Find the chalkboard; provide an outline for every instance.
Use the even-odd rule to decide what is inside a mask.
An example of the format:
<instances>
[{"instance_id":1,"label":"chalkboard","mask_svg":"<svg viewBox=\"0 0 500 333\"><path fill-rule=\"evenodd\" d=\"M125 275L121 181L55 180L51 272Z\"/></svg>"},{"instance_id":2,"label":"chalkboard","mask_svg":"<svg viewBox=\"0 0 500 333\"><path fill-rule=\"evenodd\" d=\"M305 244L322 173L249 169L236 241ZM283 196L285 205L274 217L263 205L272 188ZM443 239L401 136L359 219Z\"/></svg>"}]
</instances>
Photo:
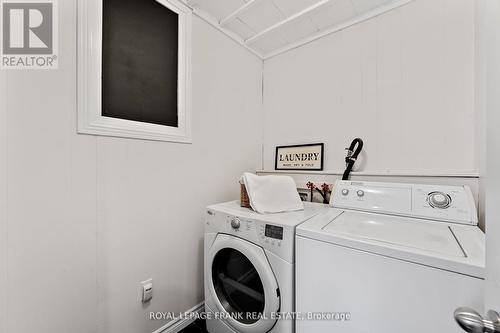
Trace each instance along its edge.
<instances>
[{"instance_id":1,"label":"chalkboard","mask_svg":"<svg viewBox=\"0 0 500 333\"><path fill-rule=\"evenodd\" d=\"M104 116L167 126L178 127L178 14L165 7L154 0L103 0L102 77L102 115Z\"/></svg>"}]
</instances>

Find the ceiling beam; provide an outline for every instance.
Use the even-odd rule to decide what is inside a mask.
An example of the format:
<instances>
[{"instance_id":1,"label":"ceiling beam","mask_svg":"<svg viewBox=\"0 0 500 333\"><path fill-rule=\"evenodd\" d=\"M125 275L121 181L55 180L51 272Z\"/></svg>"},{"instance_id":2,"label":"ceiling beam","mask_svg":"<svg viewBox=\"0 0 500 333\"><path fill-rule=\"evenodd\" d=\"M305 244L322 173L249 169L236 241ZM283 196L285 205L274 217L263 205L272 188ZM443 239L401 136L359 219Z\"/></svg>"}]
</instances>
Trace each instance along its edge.
<instances>
[{"instance_id":1,"label":"ceiling beam","mask_svg":"<svg viewBox=\"0 0 500 333\"><path fill-rule=\"evenodd\" d=\"M244 40L238 35L230 30L226 29L219 24L218 20L208 13L203 10L194 8L192 13L197 16L230 38L255 55L263 61L263 55L259 52L245 44Z\"/></svg>"},{"instance_id":2,"label":"ceiling beam","mask_svg":"<svg viewBox=\"0 0 500 333\"><path fill-rule=\"evenodd\" d=\"M303 38L283 47L274 50L264 55L262 59L266 60L286 52L293 49L300 47L307 44L331 34L345 29L352 26L373 18L398 8L406 5L416 0L399 0L394 2L375 9L365 13L357 16L347 21L318 32L307 37Z\"/></svg>"},{"instance_id":3,"label":"ceiling beam","mask_svg":"<svg viewBox=\"0 0 500 333\"><path fill-rule=\"evenodd\" d=\"M248 10L261 0L250 0L244 5L233 12L224 18L220 20L219 24L222 26L226 25Z\"/></svg>"},{"instance_id":4,"label":"ceiling beam","mask_svg":"<svg viewBox=\"0 0 500 333\"><path fill-rule=\"evenodd\" d=\"M252 43L263 37L269 33L303 16L324 5L330 2L332 0L321 0L315 4L310 6L299 12L275 24L268 28L267 28L251 37L245 40L245 42L247 45Z\"/></svg>"}]
</instances>

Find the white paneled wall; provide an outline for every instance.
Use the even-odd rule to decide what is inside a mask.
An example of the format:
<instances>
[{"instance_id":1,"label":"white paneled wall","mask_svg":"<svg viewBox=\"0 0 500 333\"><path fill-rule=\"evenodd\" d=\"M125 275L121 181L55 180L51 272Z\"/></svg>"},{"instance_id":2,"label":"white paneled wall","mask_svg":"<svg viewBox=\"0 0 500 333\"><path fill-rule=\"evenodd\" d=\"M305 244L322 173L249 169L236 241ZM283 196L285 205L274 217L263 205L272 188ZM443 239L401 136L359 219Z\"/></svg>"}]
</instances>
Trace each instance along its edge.
<instances>
[{"instance_id":1,"label":"white paneled wall","mask_svg":"<svg viewBox=\"0 0 500 333\"><path fill-rule=\"evenodd\" d=\"M7 322L8 318L7 305L8 282L7 263L8 249L7 244L8 240L7 235L7 161L6 157L7 155L7 99L7 72L0 70L0 333L7 333Z\"/></svg>"},{"instance_id":2,"label":"white paneled wall","mask_svg":"<svg viewBox=\"0 0 500 333\"><path fill-rule=\"evenodd\" d=\"M374 173L435 174L478 173L475 155L474 71L474 0L418 0L390 12L265 61L264 106L264 169L271 170L274 164L274 149L275 145L315 142L325 142L326 156L325 170L339 172L344 169L345 148L357 135L365 140L364 171Z\"/></svg>"},{"instance_id":3,"label":"white paneled wall","mask_svg":"<svg viewBox=\"0 0 500 333\"><path fill-rule=\"evenodd\" d=\"M152 332L161 322L147 320L148 311L185 311L203 300L203 271L202 255L205 205L236 198L239 190L237 182L242 172L254 170L259 157L260 138L253 134L260 131L261 61L199 19L195 19L193 30L193 145L187 145L100 137L98 141L97 153L98 215L98 271L103 297L99 304L99 313L102 317L100 332ZM150 277L154 279L155 296L150 306L143 309L139 301L138 282Z\"/></svg>"},{"instance_id":4,"label":"white paneled wall","mask_svg":"<svg viewBox=\"0 0 500 333\"><path fill-rule=\"evenodd\" d=\"M69 330L75 333L87 333L96 331L97 303L96 262L95 181L95 138L76 135L76 79L75 74L76 46L75 1L60 1L59 6L59 70L11 70L6 73L5 131L0 134L6 141L6 186L1 187L2 191L7 191L4 205L5 223L5 240L8 251L7 255L6 286L7 317L5 333L18 332L63 332Z\"/></svg>"},{"instance_id":5,"label":"white paneled wall","mask_svg":"<svg viewBox=\"0 0 500 333\"><path fill-rule=\"evenodd\" d=\"M53 71L0 71L0 332L83 332L151 332L165 323L147 320L148 311L183 311L202 301L202 242L204 206L211 203L238 197L237 177L244 171L274 168L275 145L325 141L326 169L335 173L344 170L344 149L356 135L365 139L364 171L373 174L425 174L478 173L476 145L478 128L474 108L474 0L417 0L408 5L265 61L262 88L262 61L196 17L193 23L193 145L76 135L76 0L59 1L60 42L60 69ZM293 34L308 35L313 21L318 30L345 21L357 11L350 1L337 0L335 4L298 21L291 31L285 25L258 41L265 50L288 44ZM247 39L270 25L273 19L290 17L294 12L317 2L312 0L272 1L279 11L266 11L266 17L247 14L228 23L227 27ZM223 18L247 2L241 0L195 1ZM153 277L156 293L149 307L139 302L139 281ZM313 180L333 181L338 175L315 175ZM309 175L295 174L299 183L310 179ZM476 194L476 179L468 179Z\"/></svg>"},{"instance_id":6,"label":"white paneled wall","mask_svg":"<svg viewBox=\"0 0 500 333\"><path fill-rule=\"evenodd\" d=\"M211 203L236 198L239 192L238 179L243 171L252 171L260 160L261 145L260 136L261 104L262 61L198 18L193 21L193 145L81 135L76 135L76 0L59 1L60 61L58 70L38 71L0 71L0 333L50 332L101 333L116 332L125 333L152 332L166 322L149 320L148 311L184 311L203 301L202 250L204 207ZM150 277L154 278L154 296L150 306L143 306L140 300L139 282Z\"/></svg>"},{"instance_id":7,"label":"white paneled wall","mask_svg":"<svg viewBox=\"0 0 500 333\"><path fill-rule=\"evenodd\" d=\"M479 87L478 85L479 96L483 97L480 104L485 127L479 127L487 132L483 142L487 145L488 153L481 157L485 164L481 171L482 180L486 186L485 192L486 202L486 262L486 279L485 308L500 311L500 263L498 259L498 253L500 253L500 224L498 220L500 213L500 208L498 204L500 200L500 175L498 171L500 167L500 157L497 153L500 149L500 133L498 129L500 122L500 96L497 91L500 84L500 27L498 23L500 19L500 0L488 0L478 3L478 45L478 55L483 62L478 75Z\"/></svg>"}]
</instances>

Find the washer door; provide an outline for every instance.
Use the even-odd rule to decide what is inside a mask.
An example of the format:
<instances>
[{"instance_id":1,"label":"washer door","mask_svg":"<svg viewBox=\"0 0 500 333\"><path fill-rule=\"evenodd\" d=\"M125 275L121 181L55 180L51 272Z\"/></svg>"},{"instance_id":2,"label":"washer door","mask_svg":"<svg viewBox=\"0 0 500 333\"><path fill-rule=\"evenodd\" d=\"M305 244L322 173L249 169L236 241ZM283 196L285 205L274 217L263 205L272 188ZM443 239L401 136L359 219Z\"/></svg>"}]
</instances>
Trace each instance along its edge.
<instances>
[{"instance_id":1,"label":"washer door","mask_svg":"<svg viewBox=\"0 0 500 333\"><path fill-rule=\"evenodd\" d=\"M219 234L210 249L208 270L205 277L212 297L218 309L224 315L221 319L237 331L242 333L267 332L274 326L276 319L271 319L271 313L279 311L280 301L277 281L262 248L239 238L223 234Z\"/></svg>"}]
</instances>

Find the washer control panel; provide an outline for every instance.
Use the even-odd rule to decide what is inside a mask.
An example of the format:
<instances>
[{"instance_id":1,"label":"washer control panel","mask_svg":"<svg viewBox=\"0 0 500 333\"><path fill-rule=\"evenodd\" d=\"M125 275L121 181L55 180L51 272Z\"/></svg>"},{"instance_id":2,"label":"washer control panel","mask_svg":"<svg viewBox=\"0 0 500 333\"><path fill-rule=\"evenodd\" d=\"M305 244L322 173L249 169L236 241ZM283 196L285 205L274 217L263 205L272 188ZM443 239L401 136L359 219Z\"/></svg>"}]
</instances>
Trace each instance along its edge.
<instances>
[{"instance_id":1,"label":"washer control panel","mask_svg":"<svg viewBox=\"0 0 500 333\"><path fill-rule=\"evenodd\" d=\"M436 191L428 194L427 200L429 204L431 207L441 209L445 209L449 208L452 202L452 199L450 195L446 193L438 191Z\"/></svg>"},{"instance_id":2,"label":"washer control panel","mask_svg":"<svg viewBox=\"0 0 500 333\"><path fill-rule=\"evenodd\" d=\"M477 225L477 213L474 199L470 189L466 186L386 183L343 181L337 181L330 203L333 207L392 214L466 224Z\"/></svg>"}]
</instances>

